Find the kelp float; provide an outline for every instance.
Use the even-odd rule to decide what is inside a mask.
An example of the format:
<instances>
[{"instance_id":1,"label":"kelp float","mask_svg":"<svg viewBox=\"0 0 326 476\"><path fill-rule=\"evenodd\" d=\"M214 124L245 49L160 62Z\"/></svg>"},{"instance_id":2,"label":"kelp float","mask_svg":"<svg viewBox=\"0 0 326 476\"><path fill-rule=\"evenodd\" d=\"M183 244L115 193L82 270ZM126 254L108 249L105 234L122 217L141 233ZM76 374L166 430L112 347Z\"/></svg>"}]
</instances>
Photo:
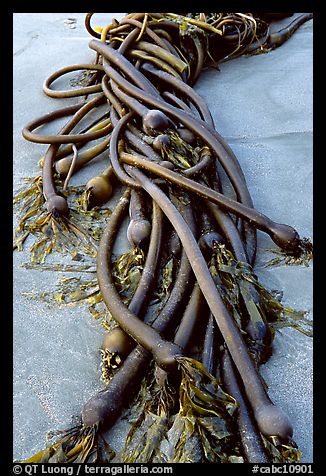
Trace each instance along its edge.
<instances>
[{"instance_id":1,"label":"kelp float","mask_svg":"<svg viewBox=\"0 0 326 476\"><path fill-rule=\"evenodd\" d=\"M76 103L39 117L25 126L22 133L27 140L48 145L46 153L39 162L43 174L28 181L14 198L20 221L15 232L14 247L21 250L28 236L34 236L31 267L44 267L47 256L54 251L69 253L76 262L86 253L93 261L93 279L83 282L79 277L60 280L57 292L34 296L62 305L86 301L93 316L102 319L106 332L101 351L104 388L84 404L79 425L68 430L59 431L53 444L25 461L34 462L297 462L300 457L289 418L271 401L258 369L271 355L275 326L290 324L306 332L304 316L283 307L278 297L263 287L254 272L258 230L267 233L283 254L285 264L308 261L312 256L312 244L289 225L276 223L255 208L237 157L215 128L208 106L192 87L204 68L241 55L267 52L281 45L304 22L312 18L311 14L300 15L278 32L270 32L270 23L275 19L293 14L241 13L132 13L101 28L92 27L93 13L87 13L84 26L92 37L88 46L96 54L93 62L63 67L44 81L44 93L53 98L76 98ZM70 177L100 154L107 156L106 169L83 186L70 187ZM115 455L104 434L122 416L131 424L123 449ZM62 117L70 117L57 134L48 135L36 130ZM58 78L75 71L80 71L68 89L59 91L52 86ZM121 256L114 256L113 248L122 232L126 233L131 249ZM121 195L113 211L107 208L114 190ZM70 270L85 271L89 265L73 264Z\"/></svg>"}]
</instances>

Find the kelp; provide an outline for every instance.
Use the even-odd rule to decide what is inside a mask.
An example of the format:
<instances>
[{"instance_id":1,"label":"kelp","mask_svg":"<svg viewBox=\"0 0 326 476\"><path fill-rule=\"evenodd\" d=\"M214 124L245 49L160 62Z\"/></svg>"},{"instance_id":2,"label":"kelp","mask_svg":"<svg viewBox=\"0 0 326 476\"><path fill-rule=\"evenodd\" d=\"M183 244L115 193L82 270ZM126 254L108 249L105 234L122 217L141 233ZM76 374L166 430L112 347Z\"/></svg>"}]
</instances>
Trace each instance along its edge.
<instances>
[{"instance_id":1,"label":"kelp","mask_svg":"<svg viewBox=\"0 0 326 476\"><path fill-rule=\"evenodd\" d=\"M239 406L235 398L224 391L220 362L225 346L220 333L215 357L213 377L198 359L203 351L203 336L199 331L196 343L190 349L184 348L187 356L177 357L178 371L168 374L151 361L138 393L123 416L131 426L122 450L116 455L102 437L102 423L112 423L128 395L122 395L134 381L138 384L143 374L134 370L138 363L146 363L147 355L133 354L126 371L119 355L104 348L100 350L101 357L100 368L102 379L109 387L87 403L82 412L83 423L93 417L94 403L99 424L89 426L78 424L71 429L57 432L58 440L24 463L106 463L111 462L144 463L185 462L244 463L237 419ZM136 116L155 102L159 108L170 101L180 113L172 114L176 130L153 129L153 137L147 137L145 150L139 144L140 152L147 156L148 147L152 145L156 152L160 143L162 160L171 162L182 178L200 175L199 182L213 187L214 180L207 171L217 156L218 143L198 133L204 122L198 122L198 128L187 124L183 110L204 115L196 99L177 99L175 87L165 85L166 91L157 101L150 97L157 92L142 74L142 59L148 59L148 54L134 49L131 39L141 48L153 40L159 45L157 51L168 50L165 59L176 53L174 69L163 62L153 62L159 68L193 85L210 58L214 64L248 52L265 51L265 46L259 49L252 43L268 38L268 23L249 13L128 14L121 26L116 20L104 28L91 29L89 21L92 14L86 14L86 29L102 42L90 42L97 53L95 63L102 62L107 79L107 89L100 92L112 111L105 112L114 120L114 108L121 117L132 107L118 100L110 88L110 73L105 70L105 62L110 63L111 71L118 64L123 77L118 87L124 95L130 90L141 90L141 104L129 94L136 109L130 116ZM48 195L48 205L54 214L47 212L41 176L25 180L25 187L17 192L14 202L18 216L18 224L14 238L14 248L20 250L30 234L35 239L31 247L31 263L25 263L25 268L74 273L85 272L88 276L61 276L54 292L23 293L28 297L61 307L66 306L87 305L91 315L109 330L115 325L103 301L97 279L90 274L97 270L86 262L96 257L98 245L111 210L92 206L88 186L73 187L68 185L71 173L63 184L53 169L50 179L55 195L62 195L68 203L69 218L59 217L60 207L52 207ZM288 326L312 336L306 312L284 307L277 292L265 290L250 265L237 261L226 246L215 242L209 263L209 269L224 303L245 341L257 367L269 358L276 328ZM144 268L146 249L134 247L113 260L109 271L123 304L128 306L136 290ZM177 274L179 248L172 238L160 267L158 280L150 302L159 312L167 301ZM292 440L282 441L261 435L268 455L273 462L299 462L300 452ZM181 179L179 186L166 182L164 188L173 204L178 201L190 210L195 222L199 225L202 201L193 207L193 195L184 193ZM281 254L265 266L284 264L307 264L312 257L312 243L304 238L294 253ZM221 142L226 157L223 166L238 198L247 194L241 169ZM130 184L118 176L119 155L126 146L123 128L118 128L116 148L113 143L114 133L106 139L110 147L111 170L123 185ZM70 87L81 87L100 83L102 72L87 70L70 80ZM45 264L46 259L53 251L69 254L75 264ZM284 225L280 225L275 232L282 247L292 246L292 238L283 239ZM72 148L76 160L80 134L68 147L64 145L58 154L65 155ZM136 136L143 137L145 123L135 120L132 127L141 127ZM163 133L169 136L155 142L154 136ZM249 220L251 216L243 199L244 214ZM25 136L39 140L25 127ZM149 326L153 322L147 312L145 321ZM92 128L86 128L78 134L90 133ZM207 308L203 305L203 317L207 319ZM254 219L248 222L254 229L257 223ZM243 245L249 249L250 242L245 238ZM121 376L120 387L114 385ZM175 34L179 34L179 41L174 42ZM42 157L38 166L43 167L44 161ZM98 132L104 124L96 125ZM209 259L204 252L203 262ZM107 53L110 61L103 61ZM235 213L240 230L239 216ZM116 387L118 397L114 403Z\"/></svg>"},{"instance_id":2,"label":"kelp","mask_svg":"<svg viewBox=\"0 0 326 476\"><path fill-rule=\"evenodd\" d=\"M166 378L163 384L152 379L151 386L143 387L142 398L137 401L138 408L131 407L135 415L123 449L115 458L116 461L133 462L221 462L242 462L243 460L239 452L238 443L233 421L233 417L238 408L237 403L234 398L223 391L220 381L208 373L205 367L197 360L187 357L179 357L178 362L181 372L180 382L170 382ZM172 448L173 456L169 454Z\"/></svg>"},{"instance_id":3,"label":"kelp","mask_svg":"<svg viewBox=\"0 0 326 476\"><path fill-rule=\"evenodd\" d=\"M296 253L292 254L286 253L280 249L269 249L268 251L278 256L277 257L269 260L264 264L264 267L273 267L283 265L291 265L289 266L298 265L303 265L308 267L310 263L313 258L313 246L312 241L308 238L303 238L300 243L299 249Z\"/></svg>"},{"instance_id":4,"label":"kelp","mask_svg":"<svg viewBox=\"0 0 326 476\"><path fill-rule=\"evenodd\" d=\"M235 399L224 391L220 380L210 375L201 363L191 358L179 357L178 361L182 372L182 377L179 389L179 397L180 409L178 414L174 416L174 421L169 433L173 436L172 444L174 448L173 462L190 462L239 463L244 462L241 452L241 444L237 430L235 426L234 419L238 411L238 405ZM301 454L295 442L291 439L285 443L274 437L267 437L260 434L268 455L273 463L295 463L299 462Z\"/></svg>"},{"instance_id":5,"label":"kelp","mask_svg":"<svg viewBox=\"0 0 326 476\"><path fill-rule=\"evenodd\" d=\"M173 425L174 447L173 462L236 462L243 461L240 453L238 437L234 429L234 422L233 418L238 408L236 400L224 391L220 381L208 373L206 369L200 362L188 357L178 357L178 362L182 373L179 391L179 400L180 408Z\"/></svg>"},{"instance_id":6,"label":"kelp","mask_svg":"<svg viewBox=\"0 0 326 476\"><path fill-rule=\"evenodd\" d=\"M29 269L36 269L44 271L59 272L70 272L74 273L75 272L80 273L78 272L89 273L95 273L96 271L93 264L87 264L83 263L75 264L53 263L35 263L27 262L21 264L22 268Z\"/></svg>"},{"instance_id":7,"label":"kelp","mask_svg":"<svg viewBox=\"0 0 326 476\"><path fill-rule=\"evenodd\" d=\"M286 444L282 443L275 437L268 437L261 435L263 443L266 449L270 455L273 463L299 463L302 452L298 450L296 443L292 439Z\"/></svg>"},{"instance_id":8,"label":"kelp","mask_svg":"<svg viewBox=\"0 0 326 476\"><path fill-rule=\"evenodd\" d=\"M112 272L117 289L126 305L129 303L136 289L143 270L145 259L144 251L140 247L135 247L124 253L113 261L113 268Z\"/></svg>"},{"instance_id":9,"label":"kelp","mask_svg":"<svg viewBox=\"0 0 326 476\"><path fill-rule=\"evenodd\" d=\"M24 292L21 294L28 298L33 299L40 300L52 306L62 307L67 306L69 307L86 304L90 313L95 320L100 320L102 325L107 329L112 327L111 317L103 303L102 297L100 292L96 278L92 279L80 277L60 277L56 285L56 290L52 292L43 292L37 293L33 291L31 292Z\"/></svg>"},{"instance_id":10,"label":"kelp","mask_svg":"<svg viewBox=\"0 0 326 476\"><path fill-rule=\"evenodd\" d=\"M122 419L126 420L132 425L136 422L143 412L145 403L152 398L156 386L155 369L155 365L152 360L149 364L148 371L145 375L141 382L140 387L138 391L133 397L128 407L122 416Z\"/></svg>"},{"instance_id":11,"label":"kelp","mask_svg":"<svg viewBox=\"0 0 326 476\"><path fill-rule=\"evenodd\" d=\"M91 189L87 189L89 190L84 190L80 198L80 203L82 210L87 211L90 209L91 197L92 192Z\"/></svg>"},{"instance_id":12,"label":"kelp","mask_svg":"<svg viewBox=\"0 0 326 476\"><path fill-rule=\"evenodd\" d=\"M30 228L29 224L32 217L37 220L43 213L42 208L45 202L42 189L42 176L38 176L33 178L26 178L22 179L23 185L15 194L13 198L14 211L18 211L19 215L18 217L19 221L14 233L14 249L21 251L24 242L30 232Z\"/></svg>"},{"instance_id":13,"label":"kelp","mask_svg":"<svg viewBox=\"0 0 326 476\"><path fill-rule=\"evenodd\" d=\"M287 306L285 309L285 314L281 313L281 314L278 320L270 324L272 328L276 330L279 329L289 327L299 332L308 337L313 337L313 321L307 317L309 313L306 311L295 311Z\"/></svg>"},{"instance_id":14,"label":"kelp","mask_svg":"<svg viewBox=\"0 0 326 476\"><path fill-rule=\"evenodd\" d=\"M47 255L54 251L61 253L69 253L74 260L78 256L81 260L83 253L95 257L98 250L87 233L78 224L73 222L73 220L62 217L55 217L47 212L34 223L30 228L29 232L35 235L36 240L30 248L31 254L31 262L37 262L44 263Z\"/></svg>"},{"instance_id":15,"label":"kelp","mask_svg":"<svg viewBox=\"0 0 326 476\"><path fill-rule=\"evenodd\" d=\"M179 26L180 31L190 31L198 29L202 32L208 31L220 35L222 34L221 30L213 26L205 21L201 21L198 16L198 18L194 17L189 15L187 16L179 14L167 13L166 17L177 23Z\"/></svg>"},{"instance_id":16,"label":"kelp","mask_svg":"<svg viewBox=\"0 0 326 476\"><path fill-rule=\"evenodd\" d=\"M95 257L97 252L97 242L100 238L105 221L110 213L110 209L94 209L86 212L78 202L78 197L81 193L81 187L69 187L66 192L61 193L68 198L70 210L69 218L63 217L57 217L46 211L42 187L42 176L24 179L25 185L14 195L14 210L17 214L18 224L14 233L14 247L20 252L23 248L23 244L29 235L33 235L34 241L30 248L31 254L31 262L43 264L47 256L52 252L67 253L75 260L83 260L85 256ZM58 187L62 182L57 179Z\"/></svg>"},{"instance_id":17,"label":"kelp","mask_svg":"<svg viewBox=\"0 0 326 476\"><path fill-rule=\"evenodd\" d=\"M21 463L108 463L114 455L113 451L103 438L98 433L98 425L87 427L83 425L78 425L68 430L64 430L57 432L62 434L61 438L51 445L49 445L46 449L39 452L32 457L28 459L21 461Z\"/></svg>"},{"instance_id":18,"label":"kelp","mask_svg":"<svg viewBox=\"0 0 326 476\"><path fill-rule=\"evenodd\" d=\"M73 78L69 79L69 85L72 87L78 87L83 86L83 87L91 85L93 83L99 72L98 70L84 70L74 76Z\"/></svg>"},{"instance_id":19,"label":"kelp","mask_svg":"<svg viewBox=\"0 0 326 476\"><path fill-rule=\"evenodd\" d=\"M170 139L170 143L163 145L161 150L162 158L169 161L174 165L181 171L186 170L192 167L200 162L203 156L208 154L211 155L208 146L192 146L182 139L178 133L172 130L166 132Z\"/></svg>"},{"instance_id":20,"label":"kelp","mask_svg":"<svg viewBox=\"0 0 326 476\"><path fill-rule=\"evenodd\" d=\"M108 385L114 373L119 367L122 361L122 360L118 353L109 351L108 349L100 349L101 360L100 364L101 376L101 380L107 385Z\"/></svg>"},{"instance_id":21,"label":"kelp","mask_svg":"<svg viewBox=\"0 0 326 476\"><path fill-rule=\"evenodd\" d=\"M117 461L122 461L128 463L146 463L150 462L157 463L164 463L166 461L160 447L162 440L166 437L169 420L162 407L153 413L148 409L146 409L127 436L123 450L117 456Z\"/></svg>"},{"instance_id":22,"label":"kelp","mask_svg":"<svg viewBox=\"0 0 326 476\"><path fill-rule=\"evenodd\" d=\"M196 164L199 160L199 156L197 150L192 147L177 134L174 130L166 132L170 139L170 144L162 146L162 156L164 160L168 160L172 163L178 168L182 170L187 169Z\"/></svg>"},{"instance_id":23,"label":"kelp","mask_svg":"<svg viewBox=\"0 0 326 476\"><path fill-rule=\"evenodd\" d=\"M161 443L167 436L167 432L170 425L170 415L172 410L175 405L175 389L169 385L166 380L163 385L157 382L153 365L143 381L139 392L128 412L126 416L131 426L122 449L116 456L114 461L121 461L129 463L145 463L149 462L162 463L167 462L161 448Z\"/></svg>"},{"instance_id":24,"label":"kelp","mask_svg":"<svg viewBox=\"0 0 326 476\"><path fill-rule=\"evenodd\" d=\"M101 295L96 276L92 279L80 276L76 277L65 276L58 279L55 291L38 292L32 291L21 293L25 297L42 301L53 306L54 305L59 307L81 305L87 305L89 311L93 318L100 321L102 326L109 331L112 327L113 323L111 316L104 303ZM144 261L144 252L139 248L133 248L114 259L113 264L113 274L118 291L127 305L130 301L135 291L143 269ZM80 270L74 266L71 270L71 265L66 265L66 268L61 269L59 265L43 265L43 269L47 269L59 271L77 271L84 272L83 266ZM95 269L87 271L92 274L95 274ZM32 261L31 267L36 266ZM110 356L106 356L104 360L107 360ZM88 264L85 268L88 269Z\"/></svg>"},{"instance_id":25,"label":"kelp","mask_svg":"<svg viewBox=\"0 0 326 476\"><path fill-rule=\"evenodd\" d=\"M275 329L286 326L291 327L307 335L312 336L312 330L311 322L306 318L307 311L298 311L285 306L281 302L280 294L275 291L269 291L262 285L257 276L252 269L247 263L238 262L224 244L216 244L211 260L209 264L211 273L221 294L222 298L232 314L239 328L243 333L246 339L256 361L262 363L267 360L271 353L271 346ZM248 323L248 318L253 327L259 327L268 326L271 332L270 336L266 336L266 342L252 342L246 331L246 327Z\"/></svg>"},{"instance_id":26,"label":"kelp","mask_svg":"<svg viewBox=\"0 0 326 476\"><path fill-rule=\"evenodd\" d=\"M157 288L151 301L151 304L159 304L158 310L162 308L169 296L171 291L175 274L175 270L176 266L175 260L172 256L166 263L163 267L163 269L159 277Z\"/></svg>"},{"instance_id":27,"label":"kelp","mask_svg":"<svg viewBox=\"0 0 326 476\"><path fill-rule=\"evenodd\" d=\"M191 38L194 42L199 41L205 46L204 51L216 67L217 61L228 60L246 54L251 54L263 48L249 49L250 45L259 38L267 34L268 26L263 20L250 14L238 13L188 13L187 15L173 14L168 13L167 16L173 21L178 24L181 42L184 51L190 59L193 65L195 60L187 47L187 38ZM215 59L216 53L209 50L210 44L209 39L214 34L214 38L222 53ZM224 49L226 45L220 41L224 37L234 37L227 42L228 48ZM262 51L268 51L265 46Z\"/></svg>"},{"instance_id":28,"label":"kelp","mask_svg":"<svg viewBox=\"0 0 326 476\"><path fill-rule=\"evenodd\" d=\"M83 228L88 231L94 240L99 241L108 217L110 216L111 212L110 208L95 206L91 209L85 208L83 201L83 195L85 190L85 186L68 186L66 197L68 202L71 216L76 217Z\"/></svg>"}]
</instances>

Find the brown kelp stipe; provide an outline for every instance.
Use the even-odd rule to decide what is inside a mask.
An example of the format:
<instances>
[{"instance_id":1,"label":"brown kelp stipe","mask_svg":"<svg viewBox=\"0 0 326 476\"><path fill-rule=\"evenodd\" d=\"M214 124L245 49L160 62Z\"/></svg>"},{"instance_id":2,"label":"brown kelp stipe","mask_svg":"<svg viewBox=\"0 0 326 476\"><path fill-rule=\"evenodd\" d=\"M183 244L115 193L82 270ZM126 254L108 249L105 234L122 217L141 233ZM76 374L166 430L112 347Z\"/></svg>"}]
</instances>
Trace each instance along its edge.
<instances>
[{"instance_id":1,"label":"brown kelp stipe","mask_svg":"<svg viewBox=\"0 0 326 476\"><path fill-rule=\"evenodd\" d=\"M300 237L292 226L275 222L254 207L243 171L235 154L216 129L209 108L193 87L204 68L243 55L270 51L285 42L312 14L300 15L278 32L271 33L269 25L279 14L255 13L129 13L123 19L101 27L93 28L93 13L87 13L84 26L92 38L88 46L95 54L93 61L62 67L43 82L43 93L54 99L77 98L77 102L30 121L23 129L24 139L49 146L39 163L43 174L25 181L25 186L15 194L14 203L18 222L14 238L14 249L21 250L30 236L34 236L29 267L45 269L47 256L54 251L70 253L73 260L86 262L79 265L49 265L52 270L94 273L91 277L62 277L55 292L24 293L49 305L87 305L91 314L105 329L99 366L105 387L84 403L79 424L70 429L56 432L56 441L24 463L188 462L235 463L298 462L300 457L289 418L271 401L259 372L260 366L271 357L275 328L289 326L311 336L311 323L304 313L283 306L276 294L262 286L255 273L258 230L267 233L278 248L271 251L280 255L266 265L309 264L313 252L311 240ZM115 455L104 435L121 417L129 422L130 428L122 448ZM103 171L79 187L70 186L70 178L96 158L104 162ZM43 134L35 130L65 116L69 119L57 134ZM75 71L81 72L67 89L56 90L55 81ZM114 247L124 232L128 249L117 257L114 253Z\"/></svg>"}]
</instances>

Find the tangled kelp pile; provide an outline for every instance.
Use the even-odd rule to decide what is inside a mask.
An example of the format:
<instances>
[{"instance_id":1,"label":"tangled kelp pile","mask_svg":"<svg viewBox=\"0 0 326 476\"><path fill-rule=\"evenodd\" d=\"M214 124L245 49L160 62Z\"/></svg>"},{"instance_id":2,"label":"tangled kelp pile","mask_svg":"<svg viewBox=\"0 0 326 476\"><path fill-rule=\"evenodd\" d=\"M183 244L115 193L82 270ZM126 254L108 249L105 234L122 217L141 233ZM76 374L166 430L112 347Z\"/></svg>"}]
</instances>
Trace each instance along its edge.
<instances>
[{"instance_id":1,"label":"tangled kelp pile","mask_svg":"<svg viewBox=\"0 0 326 476\"><path fill-rule=\"evenodd\" d=\"M176 462L293 462L298 461L300 453L292 439L292 426L283 412L270 401L258 368L271 354L274 323L286 317L280 302L262 287L254 273L257 229L266 232L279 247L296 260L312 253L310 241L300 238L294 228L276 223L254 209L241 167L232 151L215 129L209 109L192 87L204 67L242 54L266 51L280 45L310 14L296 18L286 30L269 34L269 18L264 14L157 14L135 13L98 31L91 26L92 13L86 16L85 27L94 38L89 47L96 52L95 63L70 66L55 73L44 82L44 92L53 98L84 97L82 101L32 121L22 130L25 139L50 144L41 164L43 173L16 197L22 213L15 245L21 248L29 233L35 236L33 262L42 264L52 250L97 255L97 298L105 303L109 318L117 324L108 333L103 344L103 372L107 386L84 405L80 425L64 432L55 443L28 460L32 462L79 462L83 461ZM70 201L74 192L69 185L71 175L103 151L107 151L108 163L103 173L89 181L73 206ZM122 451L115 456L102 436L127 407L133 424ZM125 255L113 258L113 247L129 210L127 236L132 249ZM63 91L51 89L52 82L75 69L84 71L76 87ZM35 134L35 129L57 118L72 116L56 136ZM105 224L101 220L103 207L117 187L121 187L121 198ZM104 109L96 122L73 132L88 113ZM164 440L171 441L172 454L162 448ZM98 139L102 142L82 150L87 143ZM69 293L63 293L60 299L69 301ZM134 402L130 391L130 381L134 392Z\"/></svg>"}]
</instances>

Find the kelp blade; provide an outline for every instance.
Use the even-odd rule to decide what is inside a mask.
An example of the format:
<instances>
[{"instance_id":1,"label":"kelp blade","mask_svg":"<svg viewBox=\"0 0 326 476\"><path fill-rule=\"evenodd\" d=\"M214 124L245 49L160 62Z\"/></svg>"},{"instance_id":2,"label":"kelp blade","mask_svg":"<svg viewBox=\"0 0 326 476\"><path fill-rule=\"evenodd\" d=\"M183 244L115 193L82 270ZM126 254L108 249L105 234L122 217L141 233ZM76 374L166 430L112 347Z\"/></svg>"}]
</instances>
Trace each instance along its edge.
<instances>
[{"instance_id":1,"label":"kelp blade","mask_svg":"<svg viewBox=\"0 0 326 476\"><path fill-rule=\"evenodd\" d=\"M105 462L109 462L112 458L114 453L98 434L98 425L94 425L90 427L86 427L81 425L66 431L61 432L63 436L56 442L26 460L21 461L21 463L74 463Z\"/></svg>"}]
</instances>

